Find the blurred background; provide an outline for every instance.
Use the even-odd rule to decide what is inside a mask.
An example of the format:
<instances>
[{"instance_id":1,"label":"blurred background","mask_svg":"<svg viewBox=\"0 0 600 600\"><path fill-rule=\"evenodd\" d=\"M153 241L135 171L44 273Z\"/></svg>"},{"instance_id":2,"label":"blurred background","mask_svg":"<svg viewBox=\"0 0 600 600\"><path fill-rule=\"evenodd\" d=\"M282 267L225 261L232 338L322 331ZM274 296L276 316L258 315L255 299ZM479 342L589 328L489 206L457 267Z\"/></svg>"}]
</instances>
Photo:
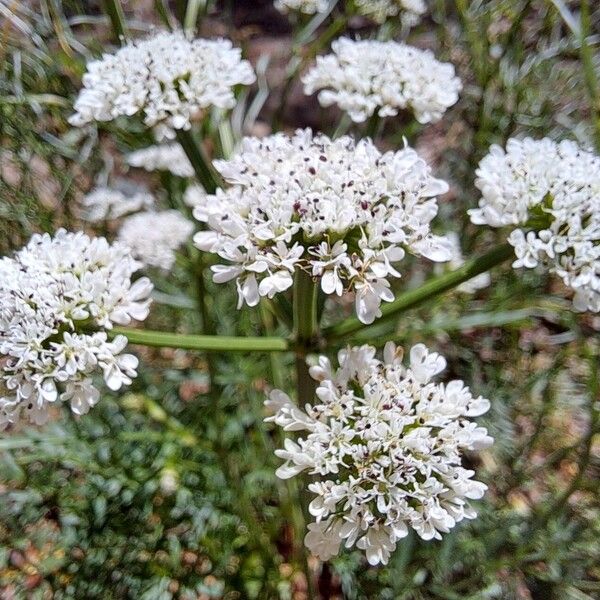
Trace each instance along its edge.
<instances>
[{"instance_id":1,"label":"blurred background","mask_svg":"<svg viewBox=\"0 0 600 600\"><path fill-rule=\"evenodd\" d=\"M264 421L263 396L292 358L234 354L217 357L217 377L224 390L217 402L208 398L207 369L203 356L185 351L134 348L143 365L132 387L120 395L108 393L83 420L57 411L55 421L42 429L16 428L0 436L0 599L17 599L306 599L306 580L290 563L294 534L278 508L288 492L275 478L277 435ZM514 271L508 265L493 271L491 285L474 293L453 292L374 333L397 336L405 346L422 340L449 358L447 377L465 379L475 392L492 399L492 411L481 420L497 441L471 464L491 489L477 505L479 519L458 526L439 543L406 537L386 568L368 568L360 552L343 554L325 567L318 578L321 598L434 600L587 600L600 598L600 388L598 373L600 316L573 315L558 281L533 271ZM428 11L419 25L399 36L455 65L464 85L460 101L435 125L421 126L402 116L387 121L379 142L381 148L398 148L406 137L452 187L441 200L439 224L460 234L465 256L482 251L503 238L501 233L470 225L465 210L477 204L473 169L492 143L504 144L510 136L567 138L600 150L600 9L595 0L428 0ZM87 61L119 45L103 3L92 0L0 0L0 255L22 246L33 232L88 228L77 211L84 195L96 185L121 182L150 189L166 206L181 207L186 182L167 173L149 173L126 166L124 154L153 143L152 135L135 121L74 130L67 122ZM323 110L290 75L294 64L310 65L316 37L331 25L332 16L307 37L306 20L278 12L269 0L228 1L200 5L195 23L199 36L229 36L255 65L258 83L243 95L230 123L234 138L308 126L331 133L341 117L335 108ZM147 327L194 333L198 317L185 271L176 265L172 271L151 273L158 292ZM188 12L187 0L124 0L122 4L132 35L179 26ZM258 309L236 310L235 286L217 290L207 281L220 334L261 335ZM377 33L374 23L355 16L337 33L366 38ZM413 259L402 278L402 286L413 287L429 275L423 263ZM223 142L209 122L206 146ZM110 223L100 234L115 234Z\"/></svg>"}]
</instances>

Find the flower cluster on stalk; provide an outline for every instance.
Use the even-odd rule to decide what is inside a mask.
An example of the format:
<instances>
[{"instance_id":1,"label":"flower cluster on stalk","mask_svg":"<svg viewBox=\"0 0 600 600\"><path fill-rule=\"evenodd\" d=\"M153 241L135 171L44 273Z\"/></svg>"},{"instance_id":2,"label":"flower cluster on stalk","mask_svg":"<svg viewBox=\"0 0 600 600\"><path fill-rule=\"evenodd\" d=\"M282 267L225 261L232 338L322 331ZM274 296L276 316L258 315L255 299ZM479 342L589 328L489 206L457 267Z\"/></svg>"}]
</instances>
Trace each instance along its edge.
<instances>
[{"instance_id":1,"label":"flower cluster on stalk","mask_svg":"<svg viewBox=\"0 0 600 600\"><path fill-rule=\"evenodd\" d=\"M111 188L105 186L97 187L83 197L80 202L81 218L90 222L117 219L134 212L145 209L150 209L154 204L154 196L142 188L123 185L123 189Z\"/></svg>"},{"instance_id":2,"label":"flower cluster on stalk","mask_svg":"<svg viewBox=\"0 0 600 600\"><path fill-rule=\"evenodd\" d=\"M129 384L136 375L138 360L131 354L121 354L128 340L120 334L110 341L105 330L113 328L113 324L127 325L133 320L144 320L148 314L152 284L145 277L132 282L132 276L140 266L125 247L119 244L110 245L104 238L90 238L82 233L70 233L60 229L55 236L35 234L25 247L11 257L4 257L0 261L0 428L21 419L40 424L47 420L49 407L59 402L68 402L75 414L84 414L99 400L99 392L92 379L94 373L101 372L108 387L113 390Z\"/></svg>"},{"instance_id":3,"label":"flower cluster on stalk","mask_svg":"<svg viewBox=\"0 0 600 600\"><path fill-rule=\"evenodd\" d=\"M468 419L486 413L490 402L482 397L474 397L462 381L456 380L443 384L432 381L446 366L445 358L419 344L411 348L408 367L402 363L402 350L388 342L382 361L377 359L375 348L366 345L343 350L338 354L339 368L335 369L325 356L309 372L318 383L316 404L298 408L281 390L273 390L265 404L276 414L267 418L289 432L304 432L296 441L288 437L276 455L286 461L277 471L278 477L286 479L305 472L315 477L308 487L314 497L308 510L316 520L308 526L305 545L324 561L338 554L341 545L363 549L370 564L386 564L398 540L406 536L411 527L424 540L439 539L459 522L477 516L468 500L481 498L487 487L473 478L474 472L462 466L461 457L464 450L479 450L493 443L486 430Z\"/></svg>"},{"instance_id":4,"label":"flower cluster on stalk","mask_svg":"<svg viewBox=\"0 0 600 600\"><path fill-rule=\"evenodd\" d=\"M400 110L410 109L421 124L438 121L447 109L457 102L462 85L452 64L437 61L431 52L393 41L355 40L340 38L332 43L332 54L317 57L316 64L303 77L305 93L309 95L319 90L318 99L322 106L336 105L348 114L354 122L362 122L375 113L381 117L396 116Z\"/></svg>"},{"instance_id":5,"label":"flower cluster on stalk","mask_svg":"<svg viewBox=\"0 0 600 600\"><path fill-rule=\"evenodd\" d=\"M400 16L403 23L410 26L417 24L427 8L424 0L354 0L353 2L344 4L351 4L356 13L367 17L378 23L383 23L389 18ZM331 8L332 0L275 0L275 7L282 12L297 11L306 14L318 14L327 12Z\"/></svg>"},{"instance_id":6,"label":"flower cluster on stalk","mask_svg":"<svg viewBox=\"0 0 600 600\"><path fill-rule=\"evenodd\" d=\"M275 0L274 4L277 9L283 12L294 11L298 11L307 14L312 14L323 13L327 11L331 3L331 0Z\"/></svg>"},{"instance_id":7,"label":"flower cluster on stalk","mask_svg":"<svg viewBox=\"0 0 600 600\"><path fill-rule=\"evenodd\" d=\"M74 125L80 126L93 121L109 121L121 116L129 116L142 113L146 125L151 127L160 124L176 129L188 129L197 113L212 106L230 110L235 104L234 87L241 84L248 85L254 82L255 76L250 63L241 59L241 51L233 46L229 40L190 39L181 31L158 33L146 39L130 42L113 54L106 54L100 59L88 63L87 71L83 77L83 87L75 103L75 113L69 121Z\"/></svg>"},{"instance_id":8,"label":"flower cluster on stalk","mask_svg":"<svg viewBox=\"0 0 600 600\"><path fill-rule=\"evenodd\" d=\"M370 18L377 23L383 23L389 18L400 16L404 24L411 26L416 25L426 11L427 7L424 0L354 0L356 6L359 13Z\"/></svg>"},{"instance_id":9,"label":"flower cluster on stalk","mask_svg":"<svg viewBox=\"0 0 600 600\"><path fill-rule=\"evenodd\" d=\"M126 157L127 164L133 167L143 168L147 171L167 171L176 176L185 178L194 176L194 170L182 147L176 143L168 143L151 146L131 152Z\"/></svg>"},{"instance_id":10,"label":"flower cluster on stalk","mask_svg":"<svg viewBox=\"0 0 600 600\"><path fill-rule=\"evenodd\" d=\"M546 138L539 140L528 139L510 139L505 149L493 145L488 155L484 157L477 170L476 184L482 195L478 208L469 211L473 223L496 227L513 226L507 241L515 248L516 259L512 266L532 268L541 265L550 272L559 276L566 285L574 290L573 304L576 310L600 312L600 157L570 141L555 142Z\"/></svg>"},{"instance_id":11,"label":"flower cluster on stalk","mask_svg":"<svg viewBox=\"0 0 600 600\"><path fill-rule=\"evenodd\" d=\"M145 212L136 214L125 219L119 231L118 238L123 244L130 248L133 256L146 266L153 266L165 270L169 270L175 262L175 251L189 239L194 229L194 224L186 218L177 210L167 210L156 212Z\"/></svg>"},{"instance_id":12,"label":"flower cluster on stalk","mask_svg":"<svg viewBox=\"0 0 600 600\"><path fill-rule=\"evenodd\" d=\"M446 238L432 234L430 223L437 213L436 196L447 192L448 184L431 176L431 168L409 146L396 152L381 153L368 138L355 142L350 136L333 140L308 130L298 130L293 137L277 134L263 139L246 138L239 153L229 161L215 161L216 168L231 186L205 198L204 203L196 205L193 216L206 224L207 230L196 233L194 240L199 249L216 254L227 262L212 267L215 282L237 281L240 304L257 305L261 296L272 297L292 286L294 271L302 269L318 280L324 293L340 296L347 291L354 291L357 316L363 323L371 323L380 314L380 302L394 300L389 278L401 277L395 265L407 251L434 261L451 259L451 248Z\"/></svg>"}]
</instances>

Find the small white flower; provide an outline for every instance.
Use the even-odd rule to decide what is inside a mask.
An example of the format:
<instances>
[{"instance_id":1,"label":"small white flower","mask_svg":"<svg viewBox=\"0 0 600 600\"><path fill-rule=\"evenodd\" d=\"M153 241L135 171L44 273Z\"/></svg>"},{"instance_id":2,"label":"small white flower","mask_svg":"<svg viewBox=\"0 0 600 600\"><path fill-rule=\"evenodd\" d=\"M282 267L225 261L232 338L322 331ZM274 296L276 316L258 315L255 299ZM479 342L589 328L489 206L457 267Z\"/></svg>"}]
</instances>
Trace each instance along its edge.
<instances>
[{"instance_id":1,"label":"small white flower","mask_svg":"<svg viewBox=\"0 0 600 600\"><path fill-rule=\"evenodd\" d=\"M129 153L126 157L126 161L130 166L143 168L147 171L170 171L174 176L185 177L194 177L194 170L182 147L177 143L153 145L152 146Z\"/></svg>"},{"instance_id":2,"label":"small white flower","mask_svg":"<svg viewBox=\"0 0 600 600\"><path fill-rule=\"evenodd\" d=\"M132 186L124 185L122 189L103 187L96 188L84 196L80 203L82 210L81 218L90 222L97 222L105 220L117 219L140 210L148 210L152 208L154 204L154 197L144 189Z\"/></svg>"},{"instance_id":3,"label":"small white flower","mask_svg":"<svg viewBox=\"0 0 600 600\"><path fill-rule=\"evenodd\" d=\"M198 184L192 184L187 187L184 193L183 200L186 205L192 208L206 206L208 195L202 186Z\"/></svg>"},{"instance_id":4,"label":"small white flower","mask_svg":"<svg viewBox=\"0 0 600 600\"><path fill-rule=\"evenodd\" d=\"M382 154L369 139L356 143L349 136L335 140L300 129L292 138L279 134L262 139L243 139L241 152L228 161L216 161L215 165L231 187L210 196L194 190L187 201L194 205L194 216L206 225L206 230L195 234L194 241L199 250L216 254L226 263L212 266L214 281L220 283L236 278L240 304L257 305L261 296L271 297L291 287L295 270L301 269L319 279L322 292L339 296L346 292L355 292L357 314L364 323L371 323L380 313L380 304L395 299L388 280L401 276L394 263L403 259L407 251L434 261L449 260L452 248L444 239L432 234L430 224L437 212L436 195L447 191L447 184L433 177L427 164L410 148Z\"/></svg>"},{"instance_id":5,"label":"small white flower","mask_svg":"<svg viewBox=\"0 0 600 600\"><path fill-rule=\"evenodd\" d=\"M343 523L339 520L332 520L309 523L307 527L308 531L304 539L305 546L315 555L326 561L338 554L341 542L340 531Z\"/></svg>"},{"instance_id":6,"label":"small white flower","mask_svg":"<svg viewBox=\"0 0 600 600\"><path fill-rule=\"evenodd\" d=\"M70 120L72 125L81 126L94 121L110 121L120 116L132 116L141 112L145 123L149 128L161 124L163 133L169 129L189 129L196 114L212 106L223 109L230 109L235 106L234 87L241 84L248 85L254 82L255 76L250 63L241 59L241 51L233 47L229 40L188 39L182 31L158 33L146 39L130 42L112 54L106 54L100 59L88 63L87 71L83 77L83 87L75 103L75 113Z\"/></svg>"},{"instance_id":7,"label":"small white flower","mask_svg":"<svg viewBox=\"0 0 600 600\"><path fill-rule=\"evenodd\" d=\"M462 451L485 448L493 442L485 429L470 421L469 417L479 416L489 409L489 401L480 397L474 398L462 381L454 380L444 385L432 381L447 365L443 357L420 344L411 348L408 368L402 364L402 351L390 343L386 345L383 361L377 360L375 348L366 346L344 349L338 355L339 367L335 372L325 356L309 372L318 382L316 406L296 407L287 395L278 390L273 390L265 404L275 414L267 419L289 431L304 432L305 436L295 440L285 438L284 447L275 453L286 462L275 473L284 480L306 471L317 479L307 486L314 496L308 511L316 520L308 525L305 543L312 553L325 561L338 554L341 545L363 549L370 565L386 564L398 541L412 528L425 540L438 539L462 520L474 518L476 514L468 501L481 498L487 488L483 483L473 480L474 472L461 467Z\"/></svg>"},{"instance_id":8,"label":"small white flower","mask_svg":"<svg viewBox=\"0 0 600 600\"><path fill-rule=\"evenodd\" d=\"M478 209L469 210L473 223L489 225L495 227L514 226L507 239L514 248L516 257L512 267L534 268L539 265L560 277L566 286L574 290L573 304L575 309L600 312L600 157L581 149L574 142L566 141L558 143L546 138L539 140L527 138L523 140L511 139L507 142L506 151L494 145L478 167L476 183L482 194Z\"/></svg>"},{"instance_id":9,"label":"small white flower","mask_svg":"<svg viewBox=\"0 0 600 600\"><path fill-rule=\"evenodd\" d=\"M375 113L382 117L395 116L402 110L411 109L420 123L428 123L438 121L446 110L457 102L462 85L456 76L453 65L437 61L431 52L392 41L383 42L372 40L355 41L348 38L340 38L332 43L333 54L317 57L316 64L303 77L306 95L319 91L319 102L324 106L336 105L350 116L353 121L362 122Z\"/></svg>"},{"instance_id":10,"label":"small white flower","mask_svg":"<svg viewBox=\"0 0 600 600\"><path fill-rule=\"evenodd\" d=\"M92 374L102 373L107 386L114 391L129 383L136 374L138 359L132 355L122 353L127 343L125 336L118 335L110 342L104 329L110 329L114 324L129 324L132 319L143 320L148 315L152 284L144 277L132 283L131 278L141 265L135 261L126 247L118 243L111 245L103 238L90 238L82 233L70 233L60 229L53 238L48 235L34 235L27 246L14 255L0 259L0 428L23 419L40 425L47 420L49 407L58 402L69 403L74 414L83 415L98 402L100 394L92 380Z\"/></svg>"},{"instance_id":11,"label":"small white flower","mask_svg":"<svg viewBox=\"0 0 600 600\"><path fill-rule=\"evenodd\" d=\"M169 270L175 262L175 251L189 239L194 229L193 223L187 219L177 210L168 210L157 212L146 212L133 215L124 220L118 235L120 241L131 249L133 256L139 260L145 265L152 266L165 270Z\"/></svg>"}]
</instances>

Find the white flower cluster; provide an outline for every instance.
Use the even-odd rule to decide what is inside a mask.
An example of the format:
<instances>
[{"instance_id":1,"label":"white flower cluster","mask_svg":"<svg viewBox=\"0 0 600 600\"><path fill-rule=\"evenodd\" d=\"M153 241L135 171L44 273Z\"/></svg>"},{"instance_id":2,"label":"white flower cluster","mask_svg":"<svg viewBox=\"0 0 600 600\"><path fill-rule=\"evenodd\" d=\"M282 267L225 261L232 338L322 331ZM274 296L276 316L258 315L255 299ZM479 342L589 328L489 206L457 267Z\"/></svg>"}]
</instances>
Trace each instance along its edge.
<instances>
[{"instance_id":1,"label":"white flower cluster","mask_svg":"<svg viewBox=\"0 0 600 600\"><path fill-rule=\"evenodd\" d=\"M533 268L540 264L561 278L565 285L573 289L575 293L573 301L576 310L600 312L600 157L582 149L572 141L554 142L546 138L538 141L528 138L523 140L509 139L505 150L498 146L492 146L490 152L481 162L477 171L476 185L483 195L478 208L469 211L473 223L490 225L494 227L517 226L508 237L509 243L515 248L516 260L512 266Z\"/></svg>"},{"instance_id":2,"label":"white flower cluster","mask_svg":"<svg viewBox=\"0 0 600 600\"><path fill-rule=\"evenodd\" d=\"M340 109L348 113L353 121L361 123L376 112L381 117L396 116L400 110L411 108L420 124L438 121L449 107L456 103L462 86L452 64L439 62L430 51L418 49L411 46L392 41L385 42L370 40L355 41L347 38L340 38L332 43L333 54L317 57L316 64L302 78L306 95L320 90L318 97L321 106L338 105Z\"/></svg>"},{"instance_id":3,"label":"white flower cluster","mask_svg":"<svg viewBox=\"0 0 600 600\"><path fill-rule=\"evenodd\" d=\"M194 229L194 224L186 218L177 210L167 210L158 212L145 212L136 214L125 219L118 234L118 240L131 249L133 256L147 266L152 266L169 271L175 261L175 251L189 239Z\"/></svg>"},{"instance_id":4,"label":"white flower cluster","mask_svg":"<svg viewBox=\"0 0 600 600\"><path fill-rule=\"evenodd\" d=\"M152 146L129 153L126 157L126 162L131 166L145 169L147 171L168 171L174 175L180 177L192 177L194 174L194 170L182 147L176 143L162 144Z\"/></svg>"},{"instance_id":5,"label":"white flower cluster","mask_svg":"<svg viewBox=\"0 0 600 600\"><path fill-rule=\"evenodd\" d=\"M358 13L371 19L378 23L382 23L388 18L397 16L401 14L402 21L408 25L415 25L426 11L426 5L424 0L354 0L354 6ZM307 14L325 13L331 7L331 0L275 0L274 4L276 8L282 12L298 11Z\"/></svg>"},{"instance_id":6,"label":"white flower cluster","mask_svg":"<svg viewBox=\"0 0 600 600\"><path fill-rule=\"evenodd\" d=\"M131 213L144 209L151 209L154 203L154 196L145 190L140 188L130 189L116 189L103 186L94 189L83 197L80 203L81 207L81 218L90 222L97 222L105 220L117 219Z\"/></svg>"},{"instance_id":7,"label":"white flower cluster","mask_svg":"<svg viewBox=\"0 0 600 600\"><path fill-rule=\"evenodd\" d=\"M324 561L339 553L340 545L364 549L370 565L386 564L398 540L406 536L410 526L423 540L438 539L463 519L477 516L467 501L482 498L487 486L472 479L474 472L461 466L461 453L465 450L478 450L493 443L486 430L468 419L486 413L490 402L480 397L475 398L461 380L454 380L446 384L434 383L431 379L445 368L446 360L420 343L411 349L409 367L402 365L402 351L390 343L385 346L383 362L375 358L375 348L368 346L349 348L338 353L340 368L335 371L325 356L310 371L313 378L320 382L316 392L318 403L299 408L282 391L274 390L265 404L276 414L268 418L287 431L304 431L307 436L294 441L288 437L276 455L286 461L276 472L280 478L289 478L305 471L317 478L308 488L315 496L308 509L315 518L305 538L306 546Z\"/></svg>"},{"instance_id":8,"label":"white flower cluster","mask_svg":"<svg viewBox=\"0 0 600 600\"><path fill-rule=\"evenodd\" d=\"M60 229L52 239L48 234L34 235L27 246L14 255L0 259L0 428L24 418L39 425L47 420L49 407L58 401L69 402L74 414L84 414L98 401L99 393L92 381L93 373L101 371L108 388L115 390L131 383L131 378L136 376L137 358L129 354L121 354L128 340L120 334L110 342L104 329L111 329L113 324L126 325L133 320L144 320L148 314L152 284L144 277L132 283L131 276L140 266L132 257L127 249L119 244L111 245L103 238L91 239L83 233L70 233Z\"/></svg>"},{"instance_id":9,"label":"white flower cluster","mask_svg":"<svg viewBox=\"0 0 600 600\"><path fill-rule=\"evenodd\" d=\"M332 2L329 0L275 0L274 4L276 8L282 12L297 11L307 14L325 13Z\"/></svg>"},{"instance_id":10,"label":"white flower cluster","mask_svg":"<svg viewBox=\"0 0 600 600\"><path fill-rule=\"evenodd\" d=\"M217 254L231 264L213 266L214 281L220 283L236 279L240 304L257 305L261 296L271 297L291 287L295 269L302 269L320 280L323 293L341 295L345 291L355 291L356 312L361 322L370 323L381 314L380 302L393 300L389 279L401 276L392 263L400 261L408 251L435 261L445 261L452 257L447 239L431 234L430 223L437 213L436 195L447 192L447 183L432 177L430 167L410 148L382 154L368 138L355 143L351 136L333 140L308 130L298 130L292 138L279 133L263 139L251 138L243 139L241 152L228 161L216 161L215 165L231 188L219 191L194 208L194 217L207 224L207 230L197 233L194 240L199 249Z\"/></svg>"},{"instance_id":11,"label":"white flower cluster","mask_svg":"<svg viewBox=\"0 0 600 600\"><path fill-rule=\"evenodd\" d=\"M147 39L128 43L114 54L105 54L101 59L89 63L83 79L83 87L75 104L75 113L69 121L77 127L93 121L109 121L121 116L131 116L141 111L146 125L151 126L163 123L175 129L188 129L192 118L200 111L212 106L227 109L235 106L234 85L254 83L255 77L251 64L242 59L240 50L232 47L230 40L189 39L181 32L161 32Z\"/></svg>"},{"instance_id":12,"label":"white flower cluster","mask_svg":"<svg viewBox=\"0 0 600 600\"><path fill-rule=\"evenodd\" d=\"M359 13L370 18L377 23L383 23L389 18L401 15L402 21L407 25L413 26L417 24L427 8L424 0L354 0L356 6Z\"/></svg>"}]
</instances>

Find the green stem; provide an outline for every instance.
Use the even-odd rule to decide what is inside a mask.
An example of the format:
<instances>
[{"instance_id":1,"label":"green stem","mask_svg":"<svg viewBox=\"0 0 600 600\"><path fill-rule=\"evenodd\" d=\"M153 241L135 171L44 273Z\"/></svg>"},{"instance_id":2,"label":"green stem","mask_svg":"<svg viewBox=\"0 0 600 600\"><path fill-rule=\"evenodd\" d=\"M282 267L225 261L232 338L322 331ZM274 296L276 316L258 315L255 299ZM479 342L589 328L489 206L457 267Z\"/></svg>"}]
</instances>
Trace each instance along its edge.
<instances>
[{"instance_id":1,"label":"green stem","mask_svg":"<svg viewBox=\"0 0 600 600\"><path fill-rule=\"evenodd\" d=\"M477 258L468 261L458 269L430 279L421 286L415 289L407 291L400 295L391 303L381 306L382 316L376 323L392 318L406 311L422 304L445 292L506 261L514 255L513 247L506 243ZM329 341L337 340L361 330L366 330L368 326L361 323L356 317L352 317L323 330L324 337Z\"/></svg>"},{"instance_id":2,"label":"green stem","mask_svg":"<svg viewBox=\"0 0 600 600\"><path fill-rule=\"evenodd\" d=\"M111 23L116 39L120 42L128 38L128 30L125 18L120 1L121 0L104 0L104 8L110 19Z\"/></svg>"},{"instance_id":3,"label":"green stem","mask_svg":"<svg viewBox=\"0 0 600 600\"><path fill-rule=\"evenodd\" d=\"M272 380L275 387L282 390L285 386L285 369L281 363L280 356L274 353L270 354L270 361ZM267 336L272 336L274 332L273 316L269 311L265 303L261 302L259 307L264 331Z\"/></svg>"},{"instance_id":4,"label":"green stem","mask_svg":"<svg viewBox=\"0 0 600 600\"><path fill-rule=\"evenodd\" d=\"M600 99L598 93L598 85L592 50L587 41L591 28L591 21L589 0L581 0L580 25L580 56L584 71L584 76L590 102L595 135L596 149L600 151Z\"/></svg>"},{"instance_id":5,"label":"green stem","mask_svg":"<svg viewBox=\"0 0 600 600\"><path fill-rule=\"evenodd\" d=\"M196 31L200 14L205 12L207 7L207 0L188 0L183 21L183 26L185 31Z\"/></svg>"},{"instance_id":6,"label":"green stem","mask_svg":"<svg viewBox=\"0 0 600 600\"><path fill-rule=\"evenodd\" d=\"M456 6L470 52L473 63L473 68L475 75L480 87L485 88L489 79L489 68L490 64L489 55L489 44L487 40L487 36L482 34L480 25L481 19L477 20L476 16L471 9L471 3L467 0L456 0Z\"/></svg>"},{"instance_id":7,"label":"green stem","mask_svg":"<svg viewBox=\"0 0 600 600\"><path fill-rule=\"evenodd\" d=\"M316 348L319 334L318 295L318 283L313 280L309 273L302 270L297 270L295 275L293 291L293 331L296 344L296 353L295 362L297 385L297 401L299 406L310 404L314 401L316 385L310 374L306 359L307 353ZM295 543L300 544L307 583L308 598L312 599L317 597L315 586L309 567L306 550L301 541L304 537L306 517L301 523L299 515L296 509L294 522L296 537ZM308 502L302 502L306 506Z\"/></svg>"},{"instance_id":8,"label":"green stem","mask_svg":"<svg viewBox=\"0 0 600 600\"><path fill-rule=\"evenodd\" d=\"M377 138L382 124L382 119L379 117L377 109L368 120L366 126L365 132L365 136L370 138L374 143Z\"/></svg>"},{"instance_id":9,"label":"green stem","mask_svg":"<svg viewBox=\"0 0 600 600\"><path fill-rule=\"evenodd\" d=\"M309 350L313 343L318 331L317 300L318 292L318 288L316 283L308 273L298 268L295 275L293 293L293 305L294 335L299 345Z\"/></svg>"},{"instance_id":10,"label":"green stem","mask_svg":"<svg viewBox=\"0 0 600 600\"><path fill-rule=\"evenodd\" d=\"M153 347L165 347L206 352L284 352L290 350L290 345L286 339L277 337L241 337L214 335L193 335L115 327L107 333L112 339L117 335L125 335L131 344L136 344Z\"/></svg>"},{"instance_id":11,"label":"green stem","mask_svg":"<svg viewBox=\"0 0 600 600\"><path fill-rule=\"evenodd\" d=\"M288 67L288 73L283 85L278 108L275 112L273 119L273 131L281 129L288 98L293 86L296 76L315 58L322 48L332 40L346 26L346 18L342 16L333 21L329 26L309 48L305 55L300 59L297 55L298 50L295 51L295 55Z\"/></svg>"},{"instance_id":12,"label":"green stem","mask_svg":"<svg viewBox=\"0 0 600 600\"><path fill-rule=\"evenodd\" d=\"M201 333L215 336L216 330L214 324L210 316L210 312L207 305L207 297L204 276L204 266L201 254L198 264L197 272L191 274L196 280L196 289L197 303L201 318ZM216 381L215 377L216 373L213 357L207 354L206 360L210 384L211 393L214 393L216 389Z\"/></svg>"},{"instance_id":13,"label":"green stem","mask_svg":"<svg viewBox=\"0 0 600 600\"><path fill-rule=\"evenodd\" d=\"M294 338L296 342L296 368L298 392L298 402L300 406L313 401L315 385L309 374L306 362L306 354L315 347L318 334L318 314L317 307L318 287L309 274L302 270L296 270L293 292L293 324Z\"/></svg>"},{"instance_id":14,"label":"green stem","mask_svg":"<svg viewBox=\"0 0 600 600\"><path fill-rule=\"evenodd\" d=\"M166 0L154 0L154 6L157 13L164 26L168 29L172 31L176 28L176 24L165 1Z\"/></svg>"},{"instance_id":15,"label":"green stem","mask_svg":"<svg viewBox=\"0 0 600 600\"><path fill-rule=\"evenodd\" d=\"M219 186L218 180L216 174L210 166L210 161L207 156L202 145L197 142L193 134L190 130L184 130L180 129L176 131L177 139L191 163L198 179L207 193L213 194Z\"/></svg>"}]
</instances>

